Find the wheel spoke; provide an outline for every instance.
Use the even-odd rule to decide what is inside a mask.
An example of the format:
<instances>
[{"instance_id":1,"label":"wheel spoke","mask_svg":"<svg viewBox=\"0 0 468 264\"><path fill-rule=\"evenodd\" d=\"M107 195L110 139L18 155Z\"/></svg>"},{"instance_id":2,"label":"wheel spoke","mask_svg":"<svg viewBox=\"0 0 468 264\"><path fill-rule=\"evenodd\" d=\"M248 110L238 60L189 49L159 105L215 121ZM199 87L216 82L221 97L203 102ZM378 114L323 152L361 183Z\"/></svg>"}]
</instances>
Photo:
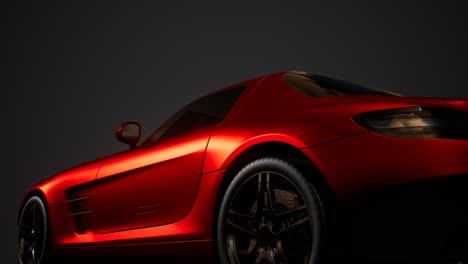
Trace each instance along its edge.
<instances>
[{"instance_id":1,"label":"wheel spoke","mask_svg":"<svg viewBox=\"0 0 468 264\"><path fill-rule=\"evenodd\" d=\"M254 219L254 217L253 215L249 215L237 212L231 209L228 212L228 219L242 221L250 221Z\"/></svg>"},{"instance_id":2,"label":"wheel spoke","mask_svg":"<svg viewBox=\"0 0 468 264\"><path fill-rule=\"evenodd\" d=\"M248 263L252 263L257 257L257 255L256 254L259 247L259 244L257 240L251 240L251 245L249 246L247 260Z\"/></svg>"},{"instance_id":3,"label":"wheel spoke","mask_svg":"<svg viewBox=\"0 0 468 264\"><path fill-rule=\"evenodd\" d=\"M307 205L305 204L291 210L278 214L276 214L277 217L282 220L285 220L293 216L296 216L302 212L307 212Z\"/></svg>"},{"instance_id":4,"label":"wheel spoke","mask_svg":"<svg viewBox=\"0 0 468 264\"><path fill-rule=\"evenodd\" d=\"M245 234L252 235L250 236L255 236L256 234L256 232L254 231L252 231L242 226L232 222L232 221L228 219L227 222L227 224L231 226L233 228Z\"/></svg>"},{"instance_id":5,"label":"wheel spoke","mask_svg":"<svg viewBox=\"0 0 468 264\"><path fill-rule=\"evenodd\" d=\"M284 254L284 253L281 240L277 239L276 241L276 245L278 260L279 260L278 263L287 264L287 260L285 255Z\"/></svg>"},{"instance_id":6,"label":"wheel spoke","mask_svg":"<svg viewBox=\"0 0 468 264\"><path fill-rule=\"evenodd\" d=\"M235 237L233 234L229 234L227 235L226 246L227 244L229 258L231 263L240 263L237 252Z\"/></svg>"},{"instance_id":7,"label":"wheel spoke","mask_svg":"<svg viewBox=\"0 0 468 264\"><path fill-rule=\"evenodd\" d=\"M30 236L30 234L31 226L24 223L21 223L21 226L19 231L21 236L24 238L29 238Z\"/></svg>"},{"instance_id":8,"label":"wheel spoke","mask_svg":"<svg viewBox=\"0 0 468 264\"><path fill-rule=\"evenodd\" d=\"M286 228L281 231L281 233L287 233L292 231L299 227L300 227L309 222L309 218L307 215L307 217L300 219L291 224L289 224Z\"/></svg>"},{"instance_id":9,"label":"wheel spoke","mask_svg":"<svg viewBox=\"0 0 468 264\"><path fill-rule=\"evenodd\" d=\"M36 237L41 237L42 233L43 233L42 230L41 226L37 226L39 227L36 227L35 231Z\"/></svg>"},{"instance_id":10,"label":"wheel spoke","mask_svg":"<svg viewBox=\"0 0 468 264\"><path fill-rule=\"evenodd\" d=\"M28 260L32 260L34 264L35 263L36 263L35 249L34 242L31 240L25 240L24 245L24 249L22 258L26 263Z\"/></svg>"},{"instance_id":11,"label":"wheel spoke","mask_svg":"<svg viewBox=\"0 0 468 264\"><path fill-rule=\"evenodd\" d=\"M272 211L273 206L272 203L272 195L270 185L270 173L266 173L266 180L265 196L266 196L265 198L267 205L268 210Z\"/></svg>"},{"instance_id":12,"label":"wheel spoke","mask_svg":"<svg viewBox=\"0 0 468 264\"><path fill-rule=\"evenodd\" d=\"M36 224L36 206L37 205L33 204L31 209L32 217L32 225L35 226Z\"/></svg>"},{"instance_id":13,"label":"wheel spoke","mask_svg":"<svg viewBox=\"0 0 468 264\"><path fill-rule=\"evenodd\" d=\"M35 248L33 246L31 249L31 254L33 261L33 263L37 263L36 258Z\"/></svg>"},{"instance_id":14,"label":"wheel spoke","mask_svg":"<svg viewBox=\"0 0 468 264\"><path fill-rule=\"evenodd\" d=\"M257 209L256 214L257 218L262 216L264 211L272 211L273 205L272 207L272 202L273 202L271 189L270 184L270 174L271 173L267 172L266 173L262 173L258 174L258 178L257 199Z\"/></svg>"},{"instance_id":15,"label":"wheel spoke","mask_svg":"<svg viewBox=\"0 0 468 264\"><path fill-rule=\"evenodd\" d=\"M259 219L263 213L264 206L263 191L262 174L258 174L258 181L257 196L257 200L256 205L257 203L256 215Z\"/></svg>"},{"instance_id":16,"label":"wheel spoke","mask_svg":"<svg viewBox=\"0 0 468 264\"><path fill-rule=\"evenodd\" d=\"M231 209L228 210L227 220L230 225L236 229L249 234L254 234L256 233L252 231L251 232L249 227L255 219L255 216L246 214L240 213Z\"/></svg>"}]
</instances>

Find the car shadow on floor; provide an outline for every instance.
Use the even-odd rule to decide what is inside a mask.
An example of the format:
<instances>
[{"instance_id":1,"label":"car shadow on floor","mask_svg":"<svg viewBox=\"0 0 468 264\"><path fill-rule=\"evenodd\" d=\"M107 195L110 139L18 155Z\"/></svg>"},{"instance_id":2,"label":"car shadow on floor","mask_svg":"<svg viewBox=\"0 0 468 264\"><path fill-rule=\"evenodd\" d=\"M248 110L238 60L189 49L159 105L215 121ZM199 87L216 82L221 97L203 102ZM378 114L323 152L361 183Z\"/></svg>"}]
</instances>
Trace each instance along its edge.
<instances>
[{"instance_id":1,"label":"car shadow on floor","mask_svg":"<svg viewBox=\"0 0 468 264\"><path fill-rule=\"evenodd\" d=\"M197 263L212 264L220 264L213 256L181 256L169 255L167 256L95 256L91 257L75 256L64 256L55 259L54 263L81 264L97 264L108 263L113 264L144 263L177 264ZM322 262L322 264L349 263L356 263L369 264L373 263L386 264L411 264L415 263L438 264L467 264L467 262L457 260L437 261L428 261L426 260L422 262L416 260L406 261L385 260L381 259L377 261L373 260L367 260L359 259L361 260L346 258L342 258L329 261Z\"/></svg>"},{"instance_id":2,"label":"car shadow on floor","mask_svg":"<svg viewBox=\"0 0 468 264\"><path fill-rule=\"evenodd\" d=\"M189 263L195 263L218 264L214 257L210 256L181 256L170 255L166 256L91 256L66 256L56 257L52 263L83 264L98 264L107 263L112 264L145 263L166 263L170 264Z\"/></svg>"}]
</instances>

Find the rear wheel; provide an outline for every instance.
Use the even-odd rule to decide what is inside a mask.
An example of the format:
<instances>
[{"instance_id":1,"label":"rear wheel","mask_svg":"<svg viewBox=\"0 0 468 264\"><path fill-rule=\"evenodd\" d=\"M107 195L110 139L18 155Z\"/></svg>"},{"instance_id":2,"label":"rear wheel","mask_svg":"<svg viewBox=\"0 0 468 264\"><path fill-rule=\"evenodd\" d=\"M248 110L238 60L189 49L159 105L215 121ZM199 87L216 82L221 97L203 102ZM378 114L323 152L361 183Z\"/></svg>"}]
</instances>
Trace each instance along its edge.
<instances>
[{"instance_id":1,"label":"rear wheel","mask_svg":"<svg viewBox=\"0 0 468 264\"><path fill-rule=\"evenodd\" d=\"M315 189L309 180L291 163L285 160L277 158L263 158L252 162L246 166L236 175L227 189L220 206L217 222L216 235L216 243L221 263L317 263L321 244L323 239L325 226L323 206Z\"/></svg>"},{"instance_id":2,"label":"rear wheel","mask_svg":"<svg viewBox=\"0 0 468 264\"><path fill-rule=\"evenodd\" d=\"M46 258L48 238L48 230L46 210L42 200L36 196L32 196L25 204L22 209L18 226L18 251L17 255L18 263L23 264L44 264Z\"/></svg>"}]
</instances>

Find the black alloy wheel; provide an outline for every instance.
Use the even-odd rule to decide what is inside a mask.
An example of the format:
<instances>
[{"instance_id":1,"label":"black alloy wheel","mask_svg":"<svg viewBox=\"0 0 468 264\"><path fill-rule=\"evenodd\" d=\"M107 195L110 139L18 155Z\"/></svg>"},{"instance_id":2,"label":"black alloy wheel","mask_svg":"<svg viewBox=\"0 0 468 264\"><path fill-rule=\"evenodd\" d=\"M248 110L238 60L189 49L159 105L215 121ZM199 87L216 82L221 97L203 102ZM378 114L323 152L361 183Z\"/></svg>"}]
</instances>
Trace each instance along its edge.
<instances>
[{"instance_id":1,"label":"black alloy wheel","mask_svg":"<svg viewBox=\"0 0 468 264\"><path fill-rule=\"evenodd\" d=\"M46 210L42 201L38 196L33 196L24 204L20 217L18 227L18 251L17 255L18 263L23 264L44 264L45 262L46 253L48 238L48 230Z\"/></svg>"},{"instance_id":2,"label":"black alloy wheel","mask_svg":"<svg viewBox=\"0 0 468 264\"><path fill-rule=\"evenodd\" d=\"M229 186L221 203L217 220L216 235L216 245L221 263L251 263L274 264L299 263L317 263L325 229L324 212L323 206L316 191L310 181L291 163L285 160L277 158L263 158L252 162L243 168L234 178Z\"/></svg>"}]
</instances>

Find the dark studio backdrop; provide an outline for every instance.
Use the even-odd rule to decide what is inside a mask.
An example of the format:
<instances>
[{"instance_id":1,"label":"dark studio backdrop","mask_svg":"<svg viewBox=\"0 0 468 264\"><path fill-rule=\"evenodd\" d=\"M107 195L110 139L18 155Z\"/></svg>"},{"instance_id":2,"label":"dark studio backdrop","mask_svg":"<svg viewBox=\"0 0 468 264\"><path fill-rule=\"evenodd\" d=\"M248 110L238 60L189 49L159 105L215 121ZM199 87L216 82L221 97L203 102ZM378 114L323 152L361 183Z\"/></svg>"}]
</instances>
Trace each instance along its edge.
<instances>
[{"instance_id":1,"label":"dark studio backdrop","mask_svg":"<svg viewBox=\"0 0 468 264\"><path fill-rule=\"evenodd\" d=\"M468 97L468 10L464 1L310 1L301 2L283 1L244 2L158 1L137 4L136 1L96 3L87 4L81 1L66 1L55 4L46 1L14 2L2 8L5 27L1 35L2 60L5 68L1 82L2 157L0 255L0 263L14 263L16 219L20 201L27 188L45 177L80 163L125 149L113 135L120 122L130 120L140 121L145 137L172 113L194 98L234 83L266 74L286 70L302 70L321 73L407 95L455 97Z\"/></svg>"}]
</instances>

